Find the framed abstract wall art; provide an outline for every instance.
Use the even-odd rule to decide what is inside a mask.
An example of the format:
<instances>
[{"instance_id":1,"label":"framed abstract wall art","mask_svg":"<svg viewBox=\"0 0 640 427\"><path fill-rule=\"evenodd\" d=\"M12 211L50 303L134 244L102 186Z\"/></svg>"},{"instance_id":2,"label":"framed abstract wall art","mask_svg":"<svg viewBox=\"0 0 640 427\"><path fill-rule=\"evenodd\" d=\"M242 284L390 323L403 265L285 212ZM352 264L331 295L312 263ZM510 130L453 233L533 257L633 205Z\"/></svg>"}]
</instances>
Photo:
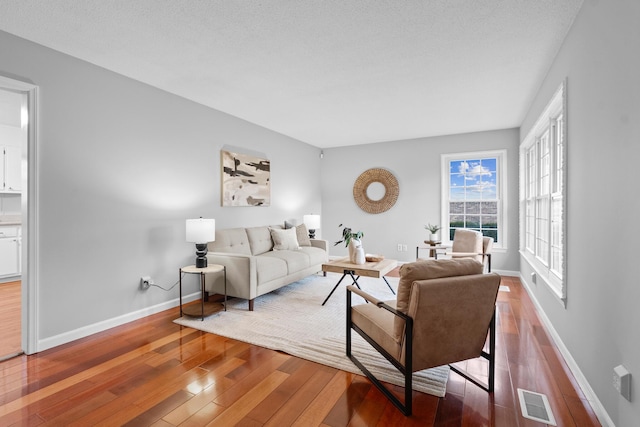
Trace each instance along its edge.
<instances>
[{"instance_id":1,"label":"framed abstract wall art","mask_svg":"<svg viewBox=\"0 0 640 427\"><path fill-rule=\"evenodd\" d=\"M222 181L222 189L221 194L223 207L228 206L270 206L270 162L269 160L250 155L221 150L222 172L221 183Z\"/></svg>"}]
</instances>

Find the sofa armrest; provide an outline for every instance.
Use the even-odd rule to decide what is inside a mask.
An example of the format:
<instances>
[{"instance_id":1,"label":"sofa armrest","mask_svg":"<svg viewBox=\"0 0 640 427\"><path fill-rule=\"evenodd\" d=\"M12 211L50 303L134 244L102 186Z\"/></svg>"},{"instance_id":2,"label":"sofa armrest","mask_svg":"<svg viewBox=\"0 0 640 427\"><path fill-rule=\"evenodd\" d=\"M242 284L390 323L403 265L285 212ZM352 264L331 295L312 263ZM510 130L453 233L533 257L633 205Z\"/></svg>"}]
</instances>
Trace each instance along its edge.
<instances>
[{"instance_id":1,"label":"sofa armrest","mask_svg":"<svg viewBox=\"0 0 640 427\"><path fill-rule=\"evenodd\" d=\"M311 245L313 247L317 247L324 250L328 252L328 242L327 240L317 239L310 239Z\"/></svg>"},{"instance_id":2,"label":"sofa armrest","mask_svg":"<svg viewBox=\"0 0 640 427\"><path fill-rule=\"evenodd\" d=\"M254 299L257 295L257 277L256 260L254 256L240 254L220 252L208 252L206 256L210 264L215 264L224 265L226 269L227 291L227 295L249 300ZM217 275L211 275L206 278L206 286L209 290L219 294L224 294L224 276L219 274Z\"/></svg>"}]
</instances>

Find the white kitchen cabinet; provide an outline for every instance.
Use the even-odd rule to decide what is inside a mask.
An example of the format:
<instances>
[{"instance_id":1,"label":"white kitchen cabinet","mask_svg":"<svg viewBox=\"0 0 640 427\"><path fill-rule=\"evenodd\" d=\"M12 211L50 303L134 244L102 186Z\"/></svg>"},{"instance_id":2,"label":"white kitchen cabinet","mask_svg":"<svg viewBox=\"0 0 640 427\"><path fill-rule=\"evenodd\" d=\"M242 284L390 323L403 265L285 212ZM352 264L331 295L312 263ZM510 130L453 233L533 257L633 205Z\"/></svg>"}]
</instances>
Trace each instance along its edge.
<instances>
[{"instance_id":1,"label":"white kitchen cabinet","mask_svg":"<svg viewBox=\"0 0 640 427\"><path fill-rule=\"evenodd\" d=\"M0 191L7 193L20 193L21 191L22 178L21 167L21 147L5 146L0 148L0 181Z\"/></svg>"},{"instance_id":2,"label":"white kitchen cabinet","mask_svg":"<svg viewBox=\"0 0 640 427\"><path fill-rule=\"evenodd\" d=\"M0 226L0 277L6 277L17 276L21 274L21 261L20 246L21 244L20 227L16 226Z\"/></svg>"}]
</instances>

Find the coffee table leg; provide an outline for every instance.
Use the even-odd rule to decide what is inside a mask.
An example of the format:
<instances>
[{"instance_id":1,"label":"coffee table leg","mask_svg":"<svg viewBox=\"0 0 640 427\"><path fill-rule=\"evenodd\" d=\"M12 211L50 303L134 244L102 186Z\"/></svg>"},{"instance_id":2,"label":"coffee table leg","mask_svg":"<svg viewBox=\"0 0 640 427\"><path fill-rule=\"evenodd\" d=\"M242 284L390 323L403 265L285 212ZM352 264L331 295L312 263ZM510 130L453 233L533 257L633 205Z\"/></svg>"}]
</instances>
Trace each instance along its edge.
<instances>
[{"instance_id":1,"label":"coffee table leg","mask_svg":"<svg viewBox=\"0 0 640 427\"><path fill-rule=\"evenodd\" d=\"M395 291L393 289L387 280L385 276L382 276L382 277L389 288L394 295L396 295Z\"/></svg>"},{"instance_id":2,"label":"coffee table leg","mask_svg":"<svg viewBox=\"0 0 640 427\"><path fill-rule=\"evenodd\" d=\"M322 304L323 307L325 304L329 299L342 281L348 273L344 271L343 275L334 287L330 293L326 298Z\"/></svg>"},{"instance_id":3,"label":"coffee table leg","mask_svg":"<svg viewBox=\"0 0 640 427\"><path fill-rule=\"evenodd\" d=\"M350 275L353 281L352 285L353 284L359 289L361 289L357 281L360 277L359 275L356 279L356 277L354 277L353 271L350 271L350 270L345 273L348 273Z\"/></svg>"}]
</instances>

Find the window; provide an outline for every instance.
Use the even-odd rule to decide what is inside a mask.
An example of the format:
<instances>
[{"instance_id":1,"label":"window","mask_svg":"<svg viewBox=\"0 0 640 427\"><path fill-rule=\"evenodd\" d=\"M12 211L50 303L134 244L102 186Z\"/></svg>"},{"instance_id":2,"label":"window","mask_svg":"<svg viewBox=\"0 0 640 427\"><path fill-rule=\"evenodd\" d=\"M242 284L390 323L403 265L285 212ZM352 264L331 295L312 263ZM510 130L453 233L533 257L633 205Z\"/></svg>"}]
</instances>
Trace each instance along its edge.
<instances>
[{"instance_id":1,"label":"window","mask_svg":"<svg viewBox=\"0 0 640 427\"><path fill-rule=\"evenodd\" d=\"M523 237L521 241L521 253L536 271L562 300L566 300L566 288L564 283L565 215L565 168L566 132L564 94L563 84L522 143L520 150L521 173L520 208Z\"/></svg>"},{"instance_id":2,"label":"window","mask_svg":"<svg viewBox=\"0 0 640 427\"><path fill-rule=\"evenodd\" d=\"M506 165L506 150L472 153L450 154L442 155L442 165L443 177L442 182L443 208L442 219L443 231L442 238L451 241L456 229L465 228L479 231L485 236L493 237L496 248L506 248L506 228L503 215L504 204Z\"/></svg>"}]
</instances>

